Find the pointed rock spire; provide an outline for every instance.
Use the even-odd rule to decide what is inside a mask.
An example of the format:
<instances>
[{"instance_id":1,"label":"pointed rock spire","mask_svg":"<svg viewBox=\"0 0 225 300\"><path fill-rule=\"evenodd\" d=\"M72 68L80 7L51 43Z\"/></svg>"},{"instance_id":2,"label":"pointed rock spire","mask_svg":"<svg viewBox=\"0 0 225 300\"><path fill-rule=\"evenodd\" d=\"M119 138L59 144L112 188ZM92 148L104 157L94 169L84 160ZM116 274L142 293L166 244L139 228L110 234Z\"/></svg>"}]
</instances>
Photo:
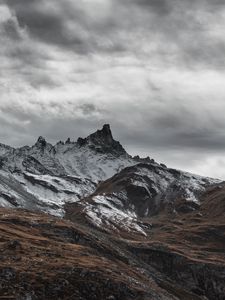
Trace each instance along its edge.
<instances>
[{"instance_id":1,"label":"pointed rock spire","mask_svg":"<svg viewBox=\"0 0 225 300\"><path fill-rule=\"evenodd\" d=\"M91 134L88 138L89 140L96 144L105 144L109 145L113 143L113 138L110 126L109 124L105 124L101 130L97 130L95 133Z\"/></svg>"},{"instance_id":2,"label":"pointed rock spire","mask_svg":"<svg viewBox=\"0 0 225 300\"><path fill-rule=\"evenodd\" d=\"M47 143L44 137L40 136L37 141L35 145L39 146L37 145L39 145L43 147L44 147L48 144Z\"/></svg>"},{"instance_id":3,"label":"pointed rock spire","mask_svg":"<svg viewBox=\"0 0 225 300\"><path fill-rule=\"evenodd\" d=\"M127 154L125 150L122 146L118 141L114 140L111 130L111 129L109 124L105 124L101 130L98 130L94 133L90 135L85 139L79 140L81 144L86 145L84 144L89 144L89 147L96 150L97 152L104 153L110 153L116 155L114 156L119 156L125 154Z\"/></svg>"}]
</instances>

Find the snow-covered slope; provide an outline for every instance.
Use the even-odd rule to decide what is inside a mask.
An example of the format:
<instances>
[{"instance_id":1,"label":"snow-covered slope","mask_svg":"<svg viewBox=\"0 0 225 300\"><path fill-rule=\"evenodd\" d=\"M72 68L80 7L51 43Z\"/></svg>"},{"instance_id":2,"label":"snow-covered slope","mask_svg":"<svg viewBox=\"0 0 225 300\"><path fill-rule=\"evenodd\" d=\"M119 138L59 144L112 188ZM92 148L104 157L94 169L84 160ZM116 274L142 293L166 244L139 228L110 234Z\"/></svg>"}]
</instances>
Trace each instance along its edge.
<instances>
[{"instance_id":1,"label":"snow-covered slope","mask_svg":"<svg viewBox=\"0 0 225 300\"><path fill-rule=\"evenodd\" d=\"M0 175L18 187L36 199L44 211L49 211L57 215L63 215L63 205L67 202L75 202L84 197L94 192L98 182L106 179L114 175L125 167L136 164L137 160L128 155L120 143L113 139L109 125L104 125L102 129L92 134L86 138L79 138L77 142L73 142L69 139L65 142L60 141L54 146L47 142L43 137L39 137L35 145L31 147L27 146L16 149L7 146L1 145L0 150ZM11 188L2 183L0 190L4 192L7 190L7 195L1 197L0 205L12 207L13 205L10 199L14 198L14 206L37 209L35 205L29 203L28 197L22 201L22 197ZM50 209L46 209L48 205Z\"/></svg>"},{"instance_id":2,"label":"snow-covered slope","mask_svg":"<svg viewBox=\"0 0 225 300\"><path fill-rule=\"evenodd\" d=\"M11 147L10 146L6 145L0 143L0 156L5 155L5 154L13 151L15 149Z\"/></svg>"},{"instance_id":3,"label":"snow-covered slope","mask_svg":"<svg viewBox=\"0 0 225 300\"><path fill-rule=\"evenodd\" d=\"M3 169L12 172L23 171L38 174L47 174L57 176L65 175L78 176L84 178L88 178L96 183L100 180L104 180L110 177L125 167L137 163L130 155L129 156L119 142L114 140L109 125L104 125L103 129L99 130L95 133L84 139L80 138L75 142L71 142L69 138L65 143L61 141L54 146L47 142L43 137L39 137L35 145L31 147L26 147L20 148L3 156L3 161L5 158Z\"/></svg>"},{"instance_id":4,"label":"snow-covered slope","mask_svg":"<svg viewBox=\"0 0 225 300\"><path fill-rule=\"evenodd\" d=\"M111 178L99 184L95 192L90 196L69 207L75 211L79 211L78 207L81 207L80 213L92 224L105 230L137 232L144 235L146 226L143 222L144 219L158 215L160 213L169 213L173 215L194 211L201 205L201 196L208 186L220 184L219 180L207 178L176 170L154 163L140 163L136 165L126 168Z\"/></svg>"}]
</instances>

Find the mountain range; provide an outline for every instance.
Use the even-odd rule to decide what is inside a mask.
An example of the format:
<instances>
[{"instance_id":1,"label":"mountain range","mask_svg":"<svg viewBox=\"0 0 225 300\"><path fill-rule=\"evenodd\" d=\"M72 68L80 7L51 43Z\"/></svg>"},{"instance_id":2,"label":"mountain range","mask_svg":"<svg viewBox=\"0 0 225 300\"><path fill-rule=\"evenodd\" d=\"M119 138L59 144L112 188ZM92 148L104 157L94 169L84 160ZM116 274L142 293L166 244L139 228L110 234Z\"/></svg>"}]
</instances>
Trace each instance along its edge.
<instances>
[{"instance_id":1,"label":"mountain range","mask_svg":"<svg viewBox=\"0 0 225 300\"><path fill-rule=\"evenodd\" d=\"M85 138L79 138L74 142L70 138L53 145L40 136L34 145L15 148L0 143L0 255L3 263L0 269L0 299L97 299L101 300L152 299L172 300L179 299L192 299L225 300L225 186L224 181L201 176L170 168L149 157L143 158L130 156L121 144L113 138L110 126L106 124L99 130Z\"/></svg>"}]
</instances>

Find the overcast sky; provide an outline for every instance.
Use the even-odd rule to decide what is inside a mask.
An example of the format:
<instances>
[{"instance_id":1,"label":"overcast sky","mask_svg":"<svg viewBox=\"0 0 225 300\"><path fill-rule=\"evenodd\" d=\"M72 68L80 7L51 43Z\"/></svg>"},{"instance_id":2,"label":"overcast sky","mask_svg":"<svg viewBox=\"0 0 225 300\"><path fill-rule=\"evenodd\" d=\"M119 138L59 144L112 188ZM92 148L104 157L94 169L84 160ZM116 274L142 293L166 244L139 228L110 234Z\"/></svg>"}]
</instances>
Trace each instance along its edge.
<instances>
[{"instance_id":1,"label":"overcast sky","mask_svg":"<svg viewBox=\"0 0 225 300\"><path fill-rule=\"evenodd\" d=\"M105 123L110 123L115 137L124 145L130 154L148 155L170 166L206 175L225 179L225 0L38 0L0 0L0 142L16 146L34 143L38 136L42 135L52 142L65 139L69 136L75 139L79 136L85 136L100 127Z\"/></svg>"}]
</instances>

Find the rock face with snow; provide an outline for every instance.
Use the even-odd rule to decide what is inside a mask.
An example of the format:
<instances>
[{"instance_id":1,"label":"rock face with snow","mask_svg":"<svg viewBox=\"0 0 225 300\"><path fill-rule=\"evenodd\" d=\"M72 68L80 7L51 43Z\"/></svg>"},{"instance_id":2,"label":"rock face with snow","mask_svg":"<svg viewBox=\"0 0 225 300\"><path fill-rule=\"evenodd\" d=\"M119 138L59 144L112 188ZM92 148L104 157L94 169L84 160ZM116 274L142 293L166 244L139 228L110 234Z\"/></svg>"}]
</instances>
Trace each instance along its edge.
<instances>
[{"instance_id":1,"label":"rock face with snow","mask_svg":"<svg viewBox=\"0 0 225 300\"><path fill-rule=\"evenodd\" d=\"M48 174L54 176L61 176L63 175L76 176L84 178L88 178L95 182L107 179L126 166L134 164L135 160L131 156L127 154L121 144L113 139L109 125L104 125L102 129L92 134L86 138L79 138L76 142L72 142L69 138L65 143L61 141L54 146L47 142L43 137L39 137L34 146L30 147L27 146L9 151L5 151L1 156L2 165L2 169L12 173L20 171L32 173L38 175Z\"/></svg>"},{"instance_id":2,"label":"rock face with snow","mask_svg":"<svg viewBox=\"0 0 225 300\"><path fill-rule=\"evenodd\" d=\"M153 215L164 206L172 207L175 200L181 199L188 203L187 209L194 209L198 204L198 196L207 186L215 183L216 181L175 170L169 169L164 165L157 164L153 159L147 158L143 159L138 156L132 157L128 154L120 143L114 139L109 125L104 125L102 129L97 131L86 138L80 138L74 143L69 137L66 142L59 141L56 145L51 145L43 137L39 137L36 143L31 147L27 146L15 149L11 147L0 144L0 205L4 207L19 207L43 211L63 217L65 203L77 203L83 207L83 211L97 224L105 223L114 226L120 224L129 224L128 228L142 230L134 221L138 217Z\"/></svg>"},{"instance_id":3,"label":"rock face with snow","mask_svg":"<svg viewBox=\"0 0 225 300\"><path fill-rule=\"evenodd\" d=\"M0 175L2 179L0 183L0 206L10 207L14 206L28 208L33 207L34 209L38 208L56 215L63 215L63 206L65 202L74 202L94 192L97 184L100 180L104 180L110 177L125 167L136 163L126 152L119 142L113 139L109 125L104 125L102 129L84 139L80 138L76 142L72 142L69 138L66 142L59 142L54 146L47 142L43 137L39 137L36 143L31 147L26 146L21 148L15 149L8 146L1 145L0 150ZM29 198L33 200L28 201Z\"/></svg>"},{"instance_id":4,"label":"rock face with snow","mask_svg":"<svg viewBox=\"0 0 225 300\"><path fill-rule=\"evenodd\" d=\"M70 211L74 209L77 215L77 205L82 207L81 211L92 224L110 230L124 230L132 232L139 232L144 235L145 226L141 221L145 218L153 217L161 213L165 213L176 214L190 212L197 210L201 204L200 198L207 188L211 186L217 185L220 181L191 174L173 169L165 168L167 167L154 163L141 163L124 169L109 179L100 183L93 194L69 206Z\"/></svg>"}]
</instances>

